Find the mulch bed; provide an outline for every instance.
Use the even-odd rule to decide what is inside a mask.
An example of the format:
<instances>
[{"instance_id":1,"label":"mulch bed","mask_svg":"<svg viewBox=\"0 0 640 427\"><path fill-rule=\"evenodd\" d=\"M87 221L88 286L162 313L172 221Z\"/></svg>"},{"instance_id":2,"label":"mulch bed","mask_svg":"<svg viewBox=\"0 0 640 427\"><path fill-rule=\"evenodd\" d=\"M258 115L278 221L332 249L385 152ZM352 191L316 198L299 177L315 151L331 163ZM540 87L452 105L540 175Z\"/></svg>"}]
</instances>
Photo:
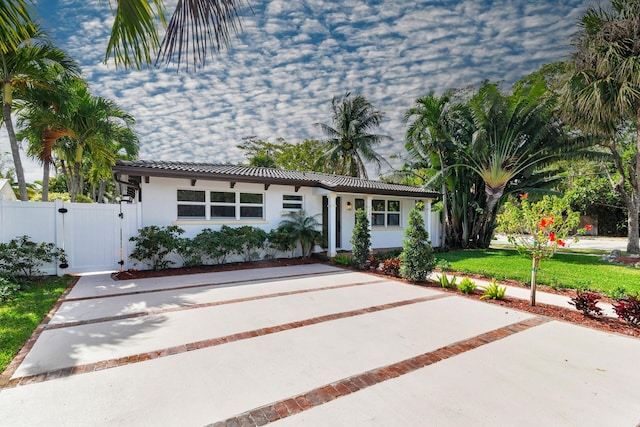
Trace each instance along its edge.
<instances>
[{"instance_id":1,"label":"mulch bed","mask_svg":"<svg viewBox=\"0 0 640 427\"><path fill-rule=\"evenodd\" d=\"M596 318L585 316L580 312L566 308L540 303L533 307L529 305L529 301L520 299L508 297L501 301L493 300L481 300L484 302L502 306L506 308L518 310L573 323L607 332L616 333L640 338L640 329L630 326L625 322L615 318L603 317ZM317 259L292 258L289 259L264 260L246 263L232 263L220 265L202 266L187 268L176 268L157 271L147 270L131 270L114 273L113 277L117 280L126 280L142 278L163 277L176 275L204 273L258 268L303 265L323 262ZM479 290L473 295L466 295L454 289L445 289L440 287L439 283L431 282L424 283L413 283L422 286L436 288L441 291L453 293L462 296L478 300L482 294ZM572 297L576 295L575 291L554 289L544 286L538 286L539 291L549 292ZM505 281L501 283L513 286L523 286L519 281ZM366 273L386 277L390 277L373 270ZM603 296L600 301L612 303L611 300ZM483 276L468 275L480 279L487 279ZM403 279L395 277L392 279L412 283Z\"/></svg>"}]
</instances>

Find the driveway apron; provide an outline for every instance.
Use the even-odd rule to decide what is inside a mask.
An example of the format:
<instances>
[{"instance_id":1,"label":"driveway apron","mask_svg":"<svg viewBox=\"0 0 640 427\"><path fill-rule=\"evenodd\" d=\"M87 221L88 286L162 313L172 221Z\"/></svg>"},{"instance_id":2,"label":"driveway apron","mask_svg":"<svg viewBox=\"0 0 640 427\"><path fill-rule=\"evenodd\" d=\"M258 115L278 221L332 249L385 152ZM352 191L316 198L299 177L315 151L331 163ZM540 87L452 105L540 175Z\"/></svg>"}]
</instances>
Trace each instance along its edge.
<instances>
[{"instance_id":1,"label":"driveway apron","mask_svg":"<svg viewBox=\"0 0 640 427\"><path fill-rule=\"evenodd\" d=\"M275 424L285 426L400 426L537 425L572 426L607 425L634 426L640 422L640 369L640 340L602 332L385 278L317 264L113 282L109 275L83 275L33 342L14 362L0 392L1 426L235 426Z\"/></svg>"}]
</instances>

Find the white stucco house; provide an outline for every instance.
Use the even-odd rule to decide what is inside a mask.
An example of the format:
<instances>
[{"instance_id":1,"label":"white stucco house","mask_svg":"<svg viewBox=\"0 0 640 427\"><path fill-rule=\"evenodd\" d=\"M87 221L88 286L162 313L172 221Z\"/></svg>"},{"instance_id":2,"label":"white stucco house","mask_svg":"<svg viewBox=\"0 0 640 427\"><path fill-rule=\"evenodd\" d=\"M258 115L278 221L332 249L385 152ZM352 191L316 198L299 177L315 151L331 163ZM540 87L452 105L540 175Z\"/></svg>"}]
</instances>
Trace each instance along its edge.
<instances>
[{"instance_id":1,"label":"white stucco house","mask_svg":"<svg viewBox=\"0 0 640 427\"><path fill-rule=\"evenodd\" d=\"M355 220L356 209L366 209L370 219L373 249L401 247L409 212L419 200L425 203L424 218L434 247L440 244L440 232L439 213L431 211L432 202L439 197L438 193L410 186L336 175L256 167L165 161L118 161L113 170L122 194L128 194L138 205L138 223L141 227L153 225L161 226L178 225L186 231L185 237L193 237L205 228L218 229L223 225L233 226L252 225L268 231L277 227L286 213L304 209L308 215L318 215L328 242L327 255L333 258L339 250L351 250L350 241Z\"/></svg>"},{"instance_id":2,"label":"white stucco house","mask_svg":"<svg viewBox=\"0 0 640 427\"><path fill-rule=\"evenodd\" d=\"M16 196L13 190L9 181L10 180L4 179L0 179L0 199L2 200L6 200L13 201L17 200Z\"/></svg>"}]
</instances>

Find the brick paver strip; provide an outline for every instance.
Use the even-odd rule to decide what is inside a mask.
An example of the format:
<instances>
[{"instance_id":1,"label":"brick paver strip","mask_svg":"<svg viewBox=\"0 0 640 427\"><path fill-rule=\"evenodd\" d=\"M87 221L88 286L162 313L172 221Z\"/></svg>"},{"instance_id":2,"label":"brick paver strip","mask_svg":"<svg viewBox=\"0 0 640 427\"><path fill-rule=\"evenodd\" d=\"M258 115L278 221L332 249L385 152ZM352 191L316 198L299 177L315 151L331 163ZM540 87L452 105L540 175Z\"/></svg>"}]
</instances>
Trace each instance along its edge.
<instances>
[{"instance_id":1,"label":"brick paver strip","mask_svg":"<svg viewBox=\"0 0 640 427\"><path fill-rule=\"evenodd\" d=\"M360 282L316 288L305 289L268 294L242 298L182 306L153 310L147 310L134 313L84 320L53 324L49 324L42 326L47 330L58 329L83 325L99 323L117 320L121 320L180 311L196 309L217 306L251 301L314 292L373 284L386 282L384 280L372 280L370 281Z\"/></svg>"},{"instance_id":2,"label":"brick paver strip","mask_svg":"<svg viewBox=\"0 0 640 427\"><path fill-rule=\"evenodd\" d=\"M362 373L325 385L304 393L248 411L225 420L210 424L206 427L255 426L261 426L293 415L382 382L409 373L437 362L463 353L550 321L551 319L538 316L461 341L449 345L421 355Z\"/></svg>"},{"instance_id":3,"label":"brick paver strip","mask_svg":"<svg viewBox=\"0 0 640 427\"><path fill-rule=\"evenodd\" d=\"M17 386L91 372L168 356L198 349L216 346L231 342L247 339L311 325L385 310L448 297L453 295L443 293L419 298L394 302L345 312L329 314L317 317L250 331L242 332L226 336L214 338L135 355L88 364L71 367L30 376L15 378L4 384L0 384L1 388L9 388Z\"/></svg>"}]
</instances>

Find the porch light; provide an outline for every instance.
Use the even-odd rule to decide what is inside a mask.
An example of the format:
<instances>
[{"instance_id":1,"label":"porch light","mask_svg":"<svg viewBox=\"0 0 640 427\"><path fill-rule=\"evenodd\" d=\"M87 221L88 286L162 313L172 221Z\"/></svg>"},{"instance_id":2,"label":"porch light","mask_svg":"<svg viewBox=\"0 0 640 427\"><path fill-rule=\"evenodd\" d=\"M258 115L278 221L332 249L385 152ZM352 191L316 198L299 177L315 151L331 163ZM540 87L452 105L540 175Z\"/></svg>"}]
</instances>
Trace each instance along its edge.
<instances>
[{"instance_id":1,"label":"porch light","mask_svg":"<svg viewBox=\"0 0 640 427\"><path fill-rule=\"evenodd\" d=\"M352 204L349 200L349 202L347 202L346 207L347 210L351 211L353 208Z\"/></svg>"}]
</instances>

